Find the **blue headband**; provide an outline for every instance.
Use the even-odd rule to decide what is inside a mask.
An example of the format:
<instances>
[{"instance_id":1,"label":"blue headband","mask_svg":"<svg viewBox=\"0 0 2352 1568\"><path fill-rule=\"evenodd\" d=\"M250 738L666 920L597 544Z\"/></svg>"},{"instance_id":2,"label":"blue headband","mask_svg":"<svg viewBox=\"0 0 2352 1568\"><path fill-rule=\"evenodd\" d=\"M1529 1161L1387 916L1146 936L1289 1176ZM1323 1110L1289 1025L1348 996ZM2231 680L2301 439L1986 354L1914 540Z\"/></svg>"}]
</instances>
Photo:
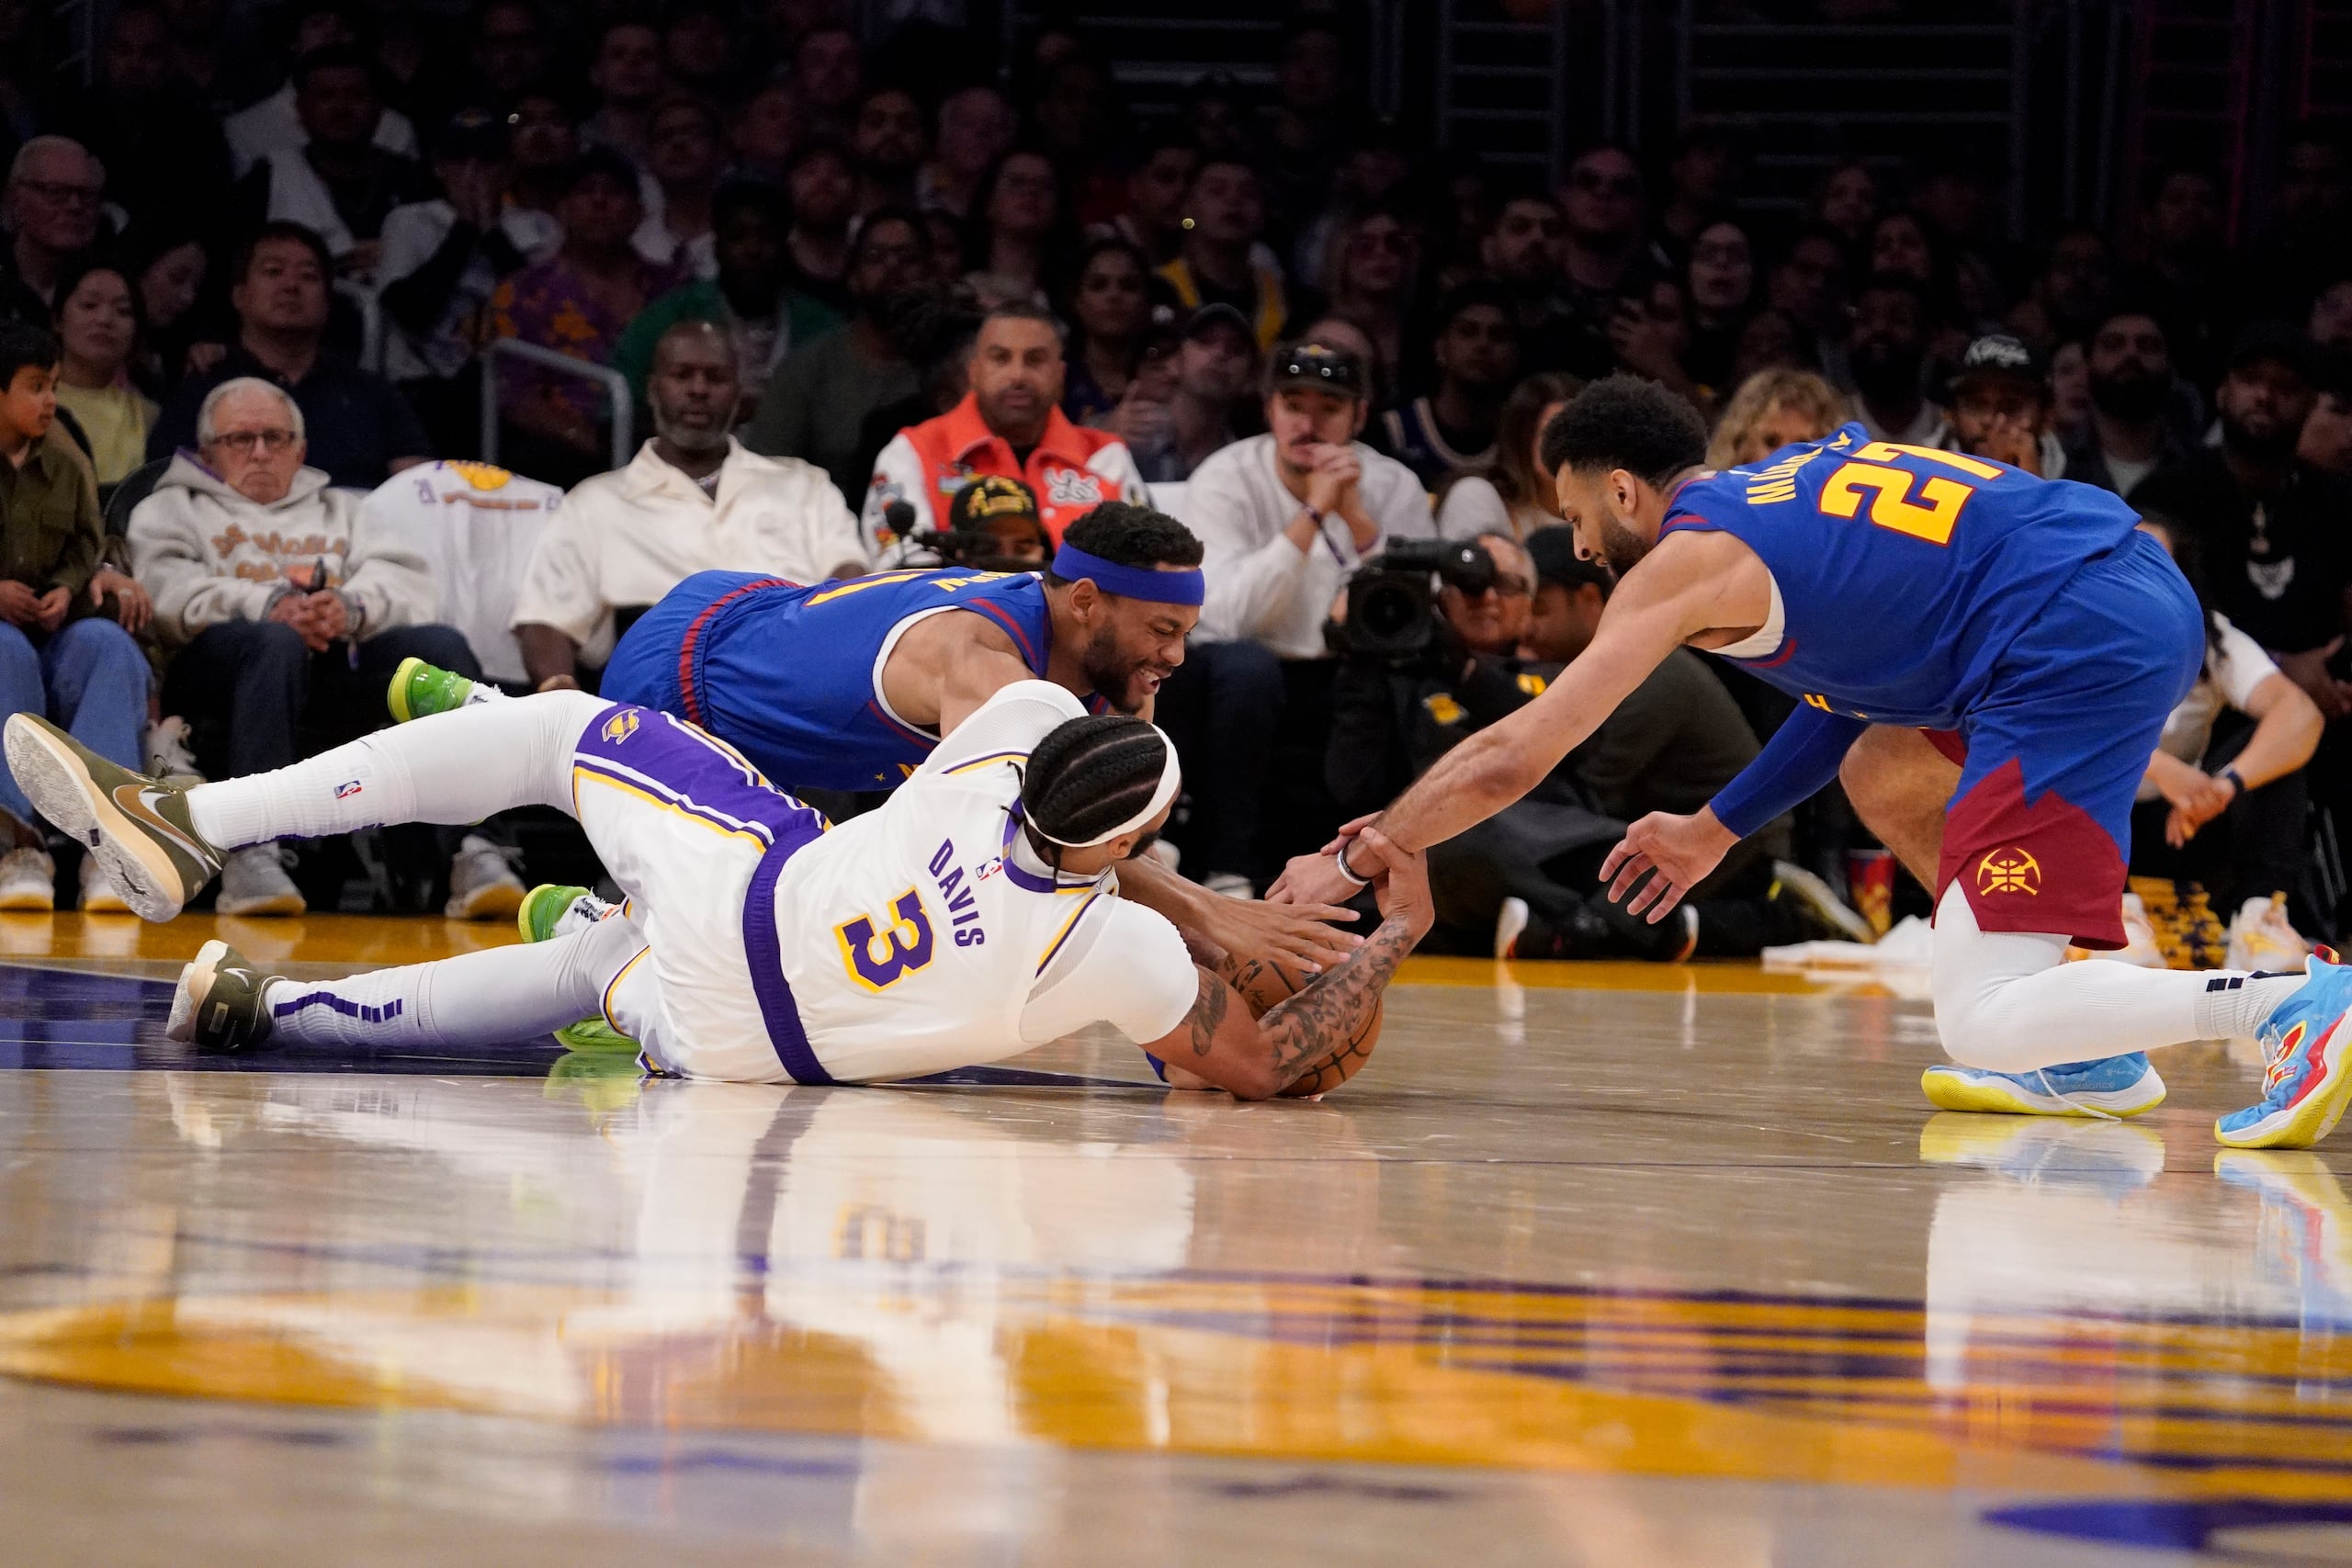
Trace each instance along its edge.
<instances>
[{"instance_id":1,"label":"blue headband","mask_svg":"<svg viewBox=\"0 0 2352 1568\"><path fill-rule=\"evenodd\" d=\"M1103 591L1132 598L1167 604L1198 606L1204 603L1204 581L1198 568L1176 571L1119 564L1094 556L1066 542L1059 545L1052 563L1053 571L1067 581L1091 578Z\"/></svg>"}]
</instances>

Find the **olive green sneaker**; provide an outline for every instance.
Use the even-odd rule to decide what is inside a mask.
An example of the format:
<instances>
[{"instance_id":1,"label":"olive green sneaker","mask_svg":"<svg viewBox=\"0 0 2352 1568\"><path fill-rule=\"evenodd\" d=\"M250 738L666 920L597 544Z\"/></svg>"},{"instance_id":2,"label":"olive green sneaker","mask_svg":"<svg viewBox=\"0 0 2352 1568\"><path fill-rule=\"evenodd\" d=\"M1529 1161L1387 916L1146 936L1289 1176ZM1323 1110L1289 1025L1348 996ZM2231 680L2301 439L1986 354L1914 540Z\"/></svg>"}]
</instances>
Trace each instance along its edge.
<instances>
[{"instance_id":1,"label":"olive green sneaker","mask_svg":"<svg viewBox=\"0 0 2352 1568\"><path fill-rule=\"evenodd\" d=\"M6 719L4 751L11 774L42 817L89 849L131 910L150 921L168 921L222 869L223 853L197 832L190 818L187 788L128 770L101 757L42 717L20 712Z\"/></svg>"},{"instance_id":2,"label":"olive green sneaker","mask_svg":"<svg viewBox=\"0 0 2352 1568\"><path fill-rule=\"evenodd\" d=\"M402 659L388 687L387 701L391 716L398 722L454 711L476 700L477 682L428 663L414 656Z\"/></svg>"},{"instance_id":3,"label":"olive green sneaker","mask_svg":"<svg viewBox=\"0 0 2352 1568\"><path fill-rule=\"evenodd\" d=\"M565 935L605 916L614 908L593 897L587 887L542 884L526 894L517 914L517 928L525 942L538 942ZM568 1051L608 1055L623 1052L634 1056L640 1049L637 1042L612 1027L603 1017L595 1017L556 1030L555 1037Z\"/></svg>"},{"instance_id":4,"label":"olive green sneaker","mask_svg":"<svg viewBox=\"0 0 2352 1568\"><path fill-rule=\"evenodd\" d=\"M180 975L164 1031L168 1039L208 1052L231 1053L255 1049L267 1042L274 1023L264 998L267 984L283 977L262 970L223 941L207 941Z\"/></svg>"}]
</instances>

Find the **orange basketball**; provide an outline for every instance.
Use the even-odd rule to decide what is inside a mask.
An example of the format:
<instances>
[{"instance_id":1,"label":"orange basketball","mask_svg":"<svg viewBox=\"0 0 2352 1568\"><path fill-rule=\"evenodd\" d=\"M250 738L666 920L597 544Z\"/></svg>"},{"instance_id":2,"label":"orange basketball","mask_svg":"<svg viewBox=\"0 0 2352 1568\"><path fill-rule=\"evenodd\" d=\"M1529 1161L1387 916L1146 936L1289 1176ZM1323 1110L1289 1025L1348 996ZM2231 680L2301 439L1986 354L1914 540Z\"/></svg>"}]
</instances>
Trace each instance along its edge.
<instances>
[{"instance_id":1,"label":"orange basketball","mask_svg":"<svg viewBox=\"0 0 2352 1568\"><path fill-rule=\"evenodd\" d=\"M1316 1095L1338 1087L1354 1075L1368 1059L1379 1037L1385 1016L1385 996L1375 1005L1354 1036L1308 1069L1283 1092L1284 1097L1301 1098ZM1232 982L1256 1017L1261 1018L1268 1010L1303 989L1312 977L1272 956L1250 960L1241 965Z\"/></svg>"}]
</instances>

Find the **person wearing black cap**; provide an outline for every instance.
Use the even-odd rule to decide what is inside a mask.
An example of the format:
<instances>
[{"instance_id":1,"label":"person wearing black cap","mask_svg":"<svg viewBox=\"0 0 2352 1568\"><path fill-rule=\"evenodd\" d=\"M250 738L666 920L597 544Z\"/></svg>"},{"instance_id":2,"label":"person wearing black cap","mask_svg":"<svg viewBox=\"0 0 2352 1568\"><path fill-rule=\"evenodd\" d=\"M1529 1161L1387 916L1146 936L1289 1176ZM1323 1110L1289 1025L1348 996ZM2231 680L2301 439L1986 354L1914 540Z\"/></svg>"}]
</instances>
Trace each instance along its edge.
<instances>
[{"instance_id":1,"label":"person wearing black cap","mask_svg":"<svg viewBox=\"0 0 2352 1568\"><path fill-rule=\"evenodd\" d=\"M2064 477L2065 453L2049 428L2051 401L2044 368L2024 343L2006 333L1981 335L1968 345L1961 365L1946 384L1951 425L1945 448L2008 464L2047 479Z\"/></svg>"},{"instance_id":2,"label":"person wearing black cap","mask_svg":"<svg viewBox=\"0 0 2352 1568\"><path fill-rule=\"evenodd\" d=\"M2216 399L2222 442L2162 468L2133 492L2132 502L2144 515L2171 524L2180 536L2194 542L2214 608L2262 646L2332 719L2352 712L2352 688L2326 668L2346 632L2345 592L2352 584L2352 546L2344 525L2352 513L2352 485L2312 468L2296 457L2297 440L2313 402L2311 348L2300 333L2282 322L2249 325L2233 344Z\"/></svg>"}]
</instances>

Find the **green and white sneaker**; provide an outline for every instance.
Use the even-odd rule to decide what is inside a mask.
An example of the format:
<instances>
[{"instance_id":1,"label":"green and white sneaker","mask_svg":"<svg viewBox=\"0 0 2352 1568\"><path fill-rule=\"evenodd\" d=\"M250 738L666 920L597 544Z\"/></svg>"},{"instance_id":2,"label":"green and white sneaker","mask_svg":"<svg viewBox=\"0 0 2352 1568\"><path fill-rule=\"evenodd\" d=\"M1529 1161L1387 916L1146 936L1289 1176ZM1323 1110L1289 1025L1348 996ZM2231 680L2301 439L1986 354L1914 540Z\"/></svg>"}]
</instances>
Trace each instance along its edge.
<instances>
[{"instance_id":1,"label":"green and white sneaker","mask_svg":"<svg viewBox=\"0 0 2352 1568\"><path fill-rule=\"evenodd\" d=\"M516 916L519 932L526 942L538 942L571 934L616 912L616 907L594 897L588 888L575 886L540 885L526 894ZM634 1055L640 1049L637 1042L614 1028L602 1016L584 1020L555 1031L554 1036L568 1051L598 1054L626 1053Z\"/></svg>"},{"instance_id":2,"label":"green and white sneaker","mask_svg":"<svg viewBox=\"0 0 2352 1568\"><path fill-rule=\"evenodd\" d=\"M5 728L5 754L11 774L42 817L88 848L132 911L151 921L168 921L220 870L224 855L193 829L186 788L129 770L100 757L42 717L21 712L9 716Z\"/></svg>"},{"instance_id":3,"label":"green and white sneaker","mask_svg":"<svg viewBox=\"0 0 2352 1568\"><path fill-rule=\"evenodd\" d=\"M255 1049L265 1043L272 1032L273 1021L264 998L268 983L283 977L262 970L223 941L207 941L181 973L164 1031L168 1039L208 1052L229 1053Z\"/></svg>"},{"instance_id":4,"label":"green and white sneaker","mask_svg":"<svg viewBox=\"0 0 2352 1568\"><path fill-rule=\"evenodd\" d=\"M397 723L452 711L470 704L491 700L475 682L413 657L402 659L388 687L387 699L390 715Z\"/></svg>"},{"instance_id":5,"label":"green and white sneaker","mask_svg":"<svg viewBox=\"0 0 2352 1568\"><path fill-rule=\"evenodd\" d=\"M581 901L586 899L593 911L585 917L589 919L598 919L608 907L594 898L587 887L575 886L540 885L526 892L515 914L518 931L525 943L541 942L570 932L584 921L567 920Z\"/></svg>"}]
</instances>

